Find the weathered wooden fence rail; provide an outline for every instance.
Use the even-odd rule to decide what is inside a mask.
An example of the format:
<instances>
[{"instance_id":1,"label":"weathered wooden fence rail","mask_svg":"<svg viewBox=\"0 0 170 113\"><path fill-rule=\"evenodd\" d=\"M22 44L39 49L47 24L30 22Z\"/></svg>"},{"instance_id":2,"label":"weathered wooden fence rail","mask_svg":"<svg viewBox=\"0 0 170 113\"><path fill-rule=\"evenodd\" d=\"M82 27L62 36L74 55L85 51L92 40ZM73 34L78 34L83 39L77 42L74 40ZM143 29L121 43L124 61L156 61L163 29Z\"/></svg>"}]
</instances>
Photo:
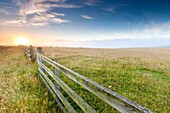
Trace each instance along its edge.
<instances>
[{"instance_id":1,"label":"weathered wooden fence rail","mask_svg":"<svg viewBox=\"0 0 170 113\"><path fill-rule=\"evenodd\" d=\"M37 48L37 51L34 51L34 49L31 45L30 47L21 46L22 51L23 51L30 60L34 61L35 57L36 59L37 64L38 62L39 67L38 69L40 73L40 76L43 81L51 93L63 112L77 113L76 112L76 111L63 95L60 91L61 87L76 103L85 113L95 113L96 111L85 101L68 86L59 76L59 71L84 88L108 104L113 107L120 112L125 113L142 113L140 112L147 113L153 113L153 112L146 108L118 94L117 93L110 90L79 74L69 69L55 61L54 61L47 57L43 54L42 48ZM54 69L54 71L50 70L47 66L47 64L52 66ZM49 78L48 75L52 76ZM51 77L53 80L50 79ZM51 81L56 81L54 82Z\"/></svg>"},{"instance_id":2,"label":"weathered wooden fence rail","mask_svg":"<svg viewBox=\"0 0 170 113\"><path fill-rule=\"evenodd\" d=\"M20 48L29 59L29 60L34 61L36 58L36 53L33 47L34 46L28 46L30 47L26 46L21 46L23 45L19 46Z\"/></svg>"}]
</instances>

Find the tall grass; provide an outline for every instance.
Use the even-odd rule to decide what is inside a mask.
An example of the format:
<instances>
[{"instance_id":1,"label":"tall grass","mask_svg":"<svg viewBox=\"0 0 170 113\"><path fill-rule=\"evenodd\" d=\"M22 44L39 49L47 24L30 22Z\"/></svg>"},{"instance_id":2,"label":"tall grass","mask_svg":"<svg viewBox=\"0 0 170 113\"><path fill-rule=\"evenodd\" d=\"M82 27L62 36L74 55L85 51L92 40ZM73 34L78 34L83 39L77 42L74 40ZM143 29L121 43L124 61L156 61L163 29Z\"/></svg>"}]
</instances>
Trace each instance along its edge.
<instances>
[{"instance_id":1,"label":"tall grass","mask_svg":"<svg viewBox=\"0 0 170 113\"><path fill-rule=\"evenodd\" d=\"M35 113L39 112L43 113L50 112L50 113L61 112L58 108L56 104L50 94L49 94L47 89L41 81L38 76L37 67L36 63L33 63L29 61L19 49L20 48L14 47L1 47L0 50L0 57L1 55L0 62L0 113L16 113Z\"/></svg>"}]
</instances>

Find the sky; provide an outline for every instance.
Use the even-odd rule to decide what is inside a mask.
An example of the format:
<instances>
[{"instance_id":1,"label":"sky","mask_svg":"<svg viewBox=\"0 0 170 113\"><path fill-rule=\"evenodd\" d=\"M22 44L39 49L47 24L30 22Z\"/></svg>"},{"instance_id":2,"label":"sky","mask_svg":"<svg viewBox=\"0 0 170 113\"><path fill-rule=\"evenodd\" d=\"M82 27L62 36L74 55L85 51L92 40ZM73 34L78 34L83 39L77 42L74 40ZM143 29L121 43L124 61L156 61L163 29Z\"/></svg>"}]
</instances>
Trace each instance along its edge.
<instances>
[{"instance_id":1,"label":"sky","mask_svg":"<svg viewBox=\"0 0 170 113\"><path fill-rule=\"evenodd\" d=\"M166 0L0 0L0 45L16 45L15 40L19 37L25 37L29 39L31 45L50 46L79 47L109 48L140 47L147 47L170 46L170 1Z\"/></svg>"}]
</instances>

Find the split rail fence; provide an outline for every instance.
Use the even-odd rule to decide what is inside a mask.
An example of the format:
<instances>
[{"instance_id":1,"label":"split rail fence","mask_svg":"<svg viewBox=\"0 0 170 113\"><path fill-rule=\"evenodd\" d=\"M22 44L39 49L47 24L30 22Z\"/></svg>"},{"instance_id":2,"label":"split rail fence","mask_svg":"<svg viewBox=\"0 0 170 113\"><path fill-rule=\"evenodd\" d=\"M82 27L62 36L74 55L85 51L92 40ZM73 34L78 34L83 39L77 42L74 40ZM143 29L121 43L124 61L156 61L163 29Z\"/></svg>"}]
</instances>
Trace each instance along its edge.
<instances>
[{"instance_id":1,"label":"split rail fence","mask_svg":"<svg viewBox=\"0 0 170 113\"><path fill-rule=\"evenodd\" d=\"M61 88L66 92L81 109L86 113L96 113L96 110L94 109L76 93L60 78L59 73L60 72L90 92L114 108L118 111L124 113L153 113L152 111L128 99L120 95L115 92L108 89L81 75L73 71L58 63L57 60L53 60L45 56L44 57L44 52L43 52L41 47L39 47L35 50L32 45L28 47L24 46L20 46L21 49L28 58L32 61L36 61L39 65L38 69L40 77L47 87L53 96L55 100L60 107L63 112L75 113L77 112L63 95L59 88ZM52 66L54 69L54 71L48 68L47 64ZM50 78L46 75L50 75Z\"/></svg>"}]
</instances>

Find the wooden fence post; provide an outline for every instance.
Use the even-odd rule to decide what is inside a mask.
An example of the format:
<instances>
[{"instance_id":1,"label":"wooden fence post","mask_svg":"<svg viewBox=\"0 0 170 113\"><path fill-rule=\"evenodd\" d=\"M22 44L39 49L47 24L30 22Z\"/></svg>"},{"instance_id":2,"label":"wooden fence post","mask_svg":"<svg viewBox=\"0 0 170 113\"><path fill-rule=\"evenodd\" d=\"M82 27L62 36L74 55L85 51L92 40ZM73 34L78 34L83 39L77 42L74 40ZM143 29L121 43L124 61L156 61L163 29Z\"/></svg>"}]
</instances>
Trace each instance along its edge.
<instances>
[{"instance_id":1,"label":"wooden fence post","mask_svg":"<svg viewBox=\"0 0 170 113\"><path fill-rule=\"evenodd\" d=\"M44 55L44 53L41 47L38 47L37 50L38 53ZM39 56L38 55L37 60L43 64L44 64L44 63L43 59ZM42 68L43 67L39 65L41 70L45 73L45 70Z\"/></svg>"},{"instance_id":2,"label":"wooden fence post","mask_svg":"<svg viewBox=\"0 0 170 113\"><path fill-rule=\"evenodd\" d=\"M32 45L29 46L30 57L31 61L35 61L36 57L36 55L34 49Z\"/></svg>"},{"instance_id":3,"label":"wooden fence post","mask_svg":"<svg viewBox=\"0 0 170 113\"><path fill-rule=\"evenodd\" d=\"M56 98L57 100L57 102L63 112L63 113L67 113L66 112L65 108L64 108L62 103L58 97ZM58 77L60 77L59 72L59 70L54 67L54 74ZM60 86L56 81L56 87L59 91L60 90ZM53 59L54 62L58 63L58 60L57 59Z\"/></svg>"},{"instance_id":4,"label":"wooden fence post","mask_svg":"<svg viewBox=\"0 0 170 113\"><path fill-rule=\"evenodd\" d=\"M59 70L54 67L54 74L59 77L60 77L59 72ZM56 84L56 88L59 90L60 90L60 86L57 82ZM54 62L58 63L58 60L57 59L53 59Z\"/></svg>"},{"instance_id":5,"label":"wooden fence post","mask_svg":"<svg viewBox=\"0 0 170 113\"><path fill-rule=\"evenodd\" d=\"M26 46L23 46L24 53L26 57L28 57L26 51L27 47L26 49Z\"/></svg>"}]
</instances>

